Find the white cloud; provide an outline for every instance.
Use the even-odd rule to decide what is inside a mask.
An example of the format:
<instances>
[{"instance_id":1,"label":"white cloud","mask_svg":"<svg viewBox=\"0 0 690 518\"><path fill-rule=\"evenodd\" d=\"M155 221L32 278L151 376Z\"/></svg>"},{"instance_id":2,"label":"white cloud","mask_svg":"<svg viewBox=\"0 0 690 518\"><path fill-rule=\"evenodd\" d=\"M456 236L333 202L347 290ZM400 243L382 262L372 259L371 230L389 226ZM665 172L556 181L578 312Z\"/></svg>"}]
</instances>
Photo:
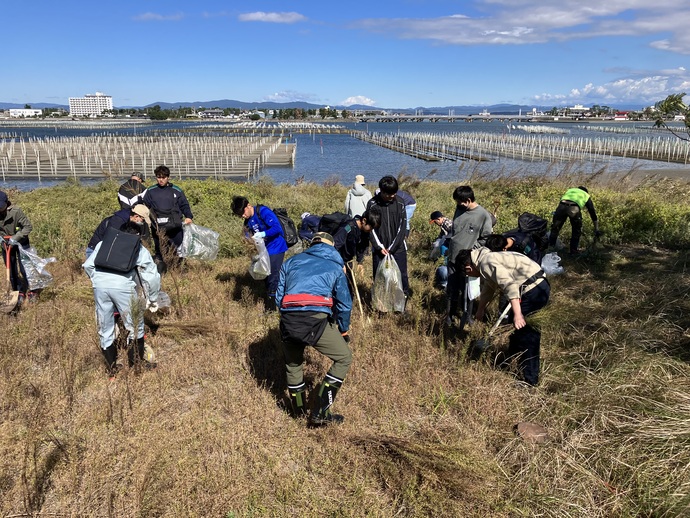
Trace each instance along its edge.
<instances>
[{"instance_id":1,"label":"white cloud","mask_svg":"<svg viewBox=\"0 0 690 518\"><path fill-rule=\"evenodd\" d=\"M178 21L184 18L186 16L182 13L178 13L170 15L165 15L151 12L147 12L136 16L133 19L136 21Z\"/></svg>"},{"instance_id":2,"label":"white cloud","mask_svg":"<svg viewBox=\"0 0 690 518\"><path fill-rule=\"evenodd\" d=\"M292 102L306 102L318 104L320 103L319 97L314 94L293 91L291 90L286 90L267 95L261 101L270 102L277 102L281 103Z\"/></svg>"},{"instance_id":3,"label":"white cloud","mask_svg":"<svg viewBox=\"0 0 690 518\"><path fill-rule=\"evenodd\" d=\"M619 79L599 85L590 83L578 88L574 88L567 94L556 94L544 93L533 96L532 101L542 104L554 103L562 105L569 105L575 103L590 104L613 103L623 103L651 105L664 98L670 93L684 93L690 86L690 73L683 67L650 75L643 75L643 73L632 71L629 77Z\"/></svg>"},{"instance_id":4,"label":"white cloud","mask_svg":"<svg viewBox=\"0 0 690 518\"><path fill-rule=\"evenodd\" d=\"M370 98L363 96L360 95L356 96L352 96L345 99L340 104L345 106L358 105L375 106L376 102Z\"/></svg>"},{"instance_id":5,"label":"white cloud","mask_svg":"<svg viewBox=\"0 0 690 518\"><path fill-rule=\"evenodd\" d=\"M257 22L280 23L289 24L306 21L307 17L295 12L260 12L244 13L239 15L239 20L245 22Z\"/></svg>"},{"instance_id":6,"label":"white cloud","mask_svg":"<svg viewBox=\"0 0 690 518\"><path fill-rule=\"evenodd\" d=\"M600 0L477 0L474 4L485 16L475 17L459 14L425 19L403 18L379 19L363 19L354 23L354 27L403 39L426 39L449 45L506 45L529 44L592 38L602 36L631 36L660 35L669 36L649 44L654 48L682 54L690 54L690 33L687 29L687 21L690 17L690 5L684 0L608 0L604 2Z\"/></svg>"}]
</instances>

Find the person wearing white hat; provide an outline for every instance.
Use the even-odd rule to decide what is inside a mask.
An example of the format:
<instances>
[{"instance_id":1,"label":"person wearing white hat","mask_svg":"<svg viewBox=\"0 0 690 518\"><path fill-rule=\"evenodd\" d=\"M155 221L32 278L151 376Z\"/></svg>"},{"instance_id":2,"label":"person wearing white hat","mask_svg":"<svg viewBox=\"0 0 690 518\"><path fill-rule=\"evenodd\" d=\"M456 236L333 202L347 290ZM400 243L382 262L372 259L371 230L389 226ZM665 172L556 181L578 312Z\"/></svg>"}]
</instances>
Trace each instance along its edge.
<instances>
[{"instance_id":1,"label":"person wearing white hat","mask_svg":"<svg viewBox=\"0 0 690 518\"><path fill-rule=\"evenodd\" d=\"M354 184L353 185L348 192L345 202L345 212L351 218L362 215L366 210L367 204L372 197L372 193L364 187L365 185L364 175L356 175Z\"/></svg>"},{"instance_id":2,"label":"person wearing white hat","mask_svg":"<svg viewBox=\"0 0 690 518\"><path fill-rule=\"evenodd\" d=\"M131 230L135 233L140 235L145 242L148 235L148 229L147 225L151 224L149 208L142 204L138 204L131 208L124 209L117 211L113 214L102 220L94 232L86 248L86 259L90 256L98 243L102 241L107 228L112 226L118 230Z\"/></svg>"}]
</instances>

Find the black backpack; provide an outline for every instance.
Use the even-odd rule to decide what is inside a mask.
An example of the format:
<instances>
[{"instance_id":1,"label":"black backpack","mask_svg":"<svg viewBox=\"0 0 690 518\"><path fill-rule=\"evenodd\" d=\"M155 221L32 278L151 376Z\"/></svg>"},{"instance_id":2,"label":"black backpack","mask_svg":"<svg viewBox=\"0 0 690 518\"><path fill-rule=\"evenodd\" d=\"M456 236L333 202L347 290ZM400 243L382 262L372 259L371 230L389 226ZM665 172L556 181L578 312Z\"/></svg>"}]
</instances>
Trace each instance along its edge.
<instances>
[{"instance_id":1,"label":"black backpack","mask_svg":"<svg viewBox=\"0 0 690 518\"><path fill-rule=\"evenodd\" d=\"M285 208L276 208L272 210L277 217L281 225L283 231L283 235L288 247L291 247L299 242L299 235L296 227L293 221L289 216ZM256 205L256 213L260 220L265 223L264 219L261 216L260 211L261 205Z\"/></svg>"},{"instance_id":2,"label":"black backpack","mask_svg":"<svg viewBox=\"0 0 690 518\"><path fill-rule=\"evenodd\" d=\"M122 231L112 227L108 227L105 232L104 236L99 249L94 259L94 263L97 268L110 271L124 273L129 272L135 268L137 261L141 245L141 238L137 235Z\"/></svg>"},{"instance_id":3,"label":"black backpack","mask_svg":"<svg viewBox=\"0 0 690 518\"><path fill-rule=\"evenodd\" d=\"M322 215L318 228L319 232L326 232L334 237L339 230L347 225L352 218L347 214L340 212L336 212L329 214Z\"/></svg>"},{"instance_id":4,"label":"black backpack","mask_svg":"<svg viewBox=\"0 0 690 518\"><path fill-rule=\"evenodd\" d=\"M531 213L525 212L518 217L518 229L522 232L529 234L534 241L538 249L543 252L548 246L547 230L548 225L547 221L544 219Z\"/></svg>"}]
</instances>

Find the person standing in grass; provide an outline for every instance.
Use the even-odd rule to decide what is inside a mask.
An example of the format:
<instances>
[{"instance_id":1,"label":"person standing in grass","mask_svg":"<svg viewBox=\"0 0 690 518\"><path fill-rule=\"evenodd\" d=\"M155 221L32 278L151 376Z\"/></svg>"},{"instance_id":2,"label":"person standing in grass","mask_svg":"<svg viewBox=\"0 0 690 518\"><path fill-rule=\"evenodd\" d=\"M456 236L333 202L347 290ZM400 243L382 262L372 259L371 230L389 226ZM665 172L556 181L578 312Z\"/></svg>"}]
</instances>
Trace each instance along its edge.
<instances>
[{"instance_id":1,"label":"person standing in grass","mask_svg":"<svg viewBox=\"0 0 690 518\"><path fill-rule=\"evenodd\" d=\"M598 218L591 198L586 187L578 186L580 187L568 189L561 198L560 202L554 213L549 238L549 248L555 248L560 231L566 220L570 220L572 230L570 242L570 254L575 255L579 253L579 244L582 232L583 223L582 216L582 209L586 207L593 222L596 237L601 235L598 224Z\"/></svg>"},{"instance_id":2,"label":"person standing in grass","mask_svg":"<svg viewBox=\"0 0 690 518\"><path fill-rule=\"evenodd\" d=\"M122 209L103 219L94 232L86 248L86 257L87 259L93 252L97 243L102 240L108 227L113 227L120 230L139 234L145 240L145 233L144 228L151 223L149 209L143 204L138 204L131 208Z\"/></svg>"},{"instance_id":3,"label":"person standing in grass","mask_svg":"<svg viewBox=\"0 0 690 518\"><path fill-rule=\"evenodd\" d=\"M183 239L183 224L192 224L193 215L187 199L182 189L170 182L170 169L164 165L160 165L154 171L156 178L157 184L150 187L144 192L143 203L152 211L153 235L155 250L155 260L160 271L164 271L167 266L164 260L169 256L179 256L179 252Z\"/></svg>"},{"instance_id":4,"label":"person standing in grass","mask_svg":"<svg viewBox=\"0 0 690 518\"><path fill-rule=\"evenodd\" d=\"M379 180L379 192L368 202L367 211L378 210L381 215L381 221L380 228L371 231L370 236L373 252L372 256L373 262L373 276L375 277L380 263L384 260L385 256L390 254L395 260L400 270L402 281L402 288L406 298L409 294L409 285L407 267L407 247L405 239L407 232L407 215L404 202L398 195L398 180L392 176L385 176Z\"/></svg>"},{"instance_id":5,"label":"person standing in grass","mask_svg":"<svg viewBox=\"0 0 690 518\"><path fill-rule=\"evenodd\" d=\"M296 415L306 415L305 395L306 385L303 379L304 348L309 345L332 360L332 364L318 390L318 401L309 418L310 426L319 426L343 422L343 416L331 413L331 407L352 363L352 355L349 345L349 331L352 302L344 269L343 259L333 246L335 240L329 233L319 232L314 235L310 248L286 261L281 267L276 295L276 303L280 312L280 330L286 366L288 389L293 410Z\"/></svg>"},{"instance_id":6,"label":"person standing in grass","mask_svg":"<svg viewBox=\"0 0 690 518\"><path fill-rule=\"evenodd\" d=\"M457 258L460 251L473 249L484 245L486 239L492 232L492 215L475 201L475 195L471 186L458 186L453 193L453 198L456 203L449 249L448 262L447 301L447 310L446 325L453 326L453 318L458 317L459 303L463 301L463 312L469 313L471 301L467 300L466 293L466 277L463 265L457 262ZM469 314L464 317L469 318Z\"/></svg>"},{"instance_id":7,"label":"person standing in grass","mask_svg":"<svg viewBox=\"0 0 690 518\"><path fill-rule=\"evenodd\" d=\"M10 277L10 283L13 291L19 291L18 305L22 304L28 294L31 299L35 292L29 292L29 285L26 273L20 258L19 247L26 249L30 247L29 235L33 228L30 221L21 208L13 205L5 192L0 191L0 231L2 232L3 244L2 253L6 253L4 247L9 247Z\"/></svg>"},{"instance_id":8,"label":"person standing in grass","mask_svg":"<svg viewBox=\"0 0 690 518\"><path fill-rule=\"evenodd\" d=\"M473 250L463 250L456 255L456 264L463 267L466 276L479 277L483 280L476 316L477 321L482 321L488 303L493 299L497 291L501 292L509 302L511 308L507 315L515 330L510 336L507 354L502 363L506 365L514 358L518 361L518 378L533 387L539 382L540 360L540 347L541 333L539 329L526 321L525 317L543 308L548 302L550 294L550 286L541 267L522 253L505 251L493 252L484 246Z\"/></svg>"},{"instance_id":9,"label":"person standing in grass","mask_svg":"<svg viewBox=\"0 0 690 518\"><path fill-rule=\"evenodd\" d=\"M247 235L263 238L269 255L271 272L265 279L266 292L265 308L269 311L275 310L275 299L280 269L283 262L285 253L288 249L281 223L275 213L267 207L262 205L255 206L251 205L246 197L236 196L232 199L231 210L235 215L244 219L244 225Z\"/></svg>"},{"instance_id":10,"label":"person standing in grass","mask_svg":"<svg viewBox=\"0 0 690 518\"><path fill-rule=\"evenodd\" d=\"M365 188L365 181L363 175L356 175L354 184L353 185L348 192L345 202L345 212L351 218L358 215L362 215L366 209L369 201L372 197L371 192Z\"/></svg>"}]
</instances>

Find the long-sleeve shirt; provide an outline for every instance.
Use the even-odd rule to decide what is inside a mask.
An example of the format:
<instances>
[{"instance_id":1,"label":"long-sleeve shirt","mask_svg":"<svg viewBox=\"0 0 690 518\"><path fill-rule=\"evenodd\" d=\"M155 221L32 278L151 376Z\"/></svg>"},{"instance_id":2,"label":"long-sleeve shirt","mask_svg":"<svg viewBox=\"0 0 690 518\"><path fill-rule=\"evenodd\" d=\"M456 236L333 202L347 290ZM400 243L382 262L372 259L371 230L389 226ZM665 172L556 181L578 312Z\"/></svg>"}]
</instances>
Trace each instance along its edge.
<instances>
[{"instance_id":1,"label":"long-sleeve shirt","mask_svg":"<svg viewBox=\"0 0 690 518\"><path fill-rule=\"evenodd\" d=\"M16 241L25 247L29 246L29 241L28 237L33 227L28 217L23 213L22 209L11 204L7 209L5 217L0 220L0 229L2 232L2 236L10 236Z\"/></svg>"},{"instance_id":2,"label":"long-sleeve shirt","mask_svg":"<svg viewBox=\"0 0 690 518\"><path fill-rule=\"evenodd\" d=\"M460 207L456 209L453 220L453 229L450 242L449 253L449 262L454 263L458 253L462 250L470 250L484 245L486 238L492 233L492 222L490 213L478 204L475 208L466 210Z\"/></svg>"},{"instance_id":3,"label":"long-sleeve shirt","mask_svg":"<svg viewBox=\"0 0 690 518\"><path fill-rule=\"evenodd\" d=\"M381 224L380 228L370 232L372 247L374 251L379 252L384 248L393 254L402 247L405 247L406 226L407 218L404 202L396 195L391 202L384 201L378 194L369 201L367 208L368 211L373 207L378 207L381 213Z\"/></svg>"}]
</instances>

